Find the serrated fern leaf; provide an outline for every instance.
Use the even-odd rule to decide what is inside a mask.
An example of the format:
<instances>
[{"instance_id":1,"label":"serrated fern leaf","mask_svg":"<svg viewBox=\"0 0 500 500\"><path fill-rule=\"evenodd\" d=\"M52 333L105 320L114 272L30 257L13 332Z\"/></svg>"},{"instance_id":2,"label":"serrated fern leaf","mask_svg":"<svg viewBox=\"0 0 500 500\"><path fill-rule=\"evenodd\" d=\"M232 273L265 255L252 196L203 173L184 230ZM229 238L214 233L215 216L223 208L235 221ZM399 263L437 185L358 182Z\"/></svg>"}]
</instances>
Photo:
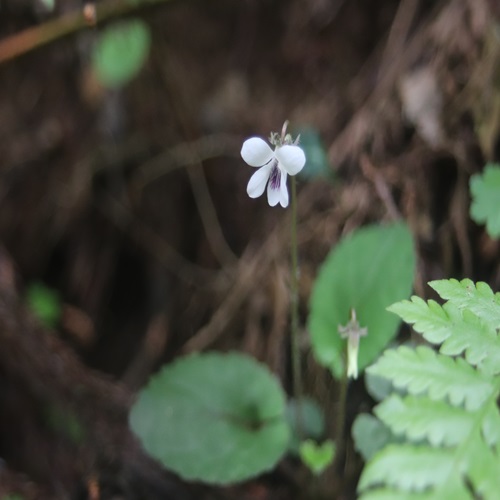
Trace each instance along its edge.
<instances>
[{"instance_id":1,"label":"serrated fern leaf","mask_svg":"<svg viewBox=\"0 0 500 500\"><path fill-rule=\"evenodd\" d=\"M358 500L433 500L433 498L429 492L402 492L398 490L387 488L378 488L380 489L371 490L362 495ZM472 497L462 497L464 500L468 500ZM458 500L462 498L460 497L454 497ZM441 499L435 498L435 500L443 500Z\"/></svg>"},{"instance_id":2,"label":"serrated fern leaf","mask_svg":"<svg viewBox=\"0 0 500 500\"><path fill-rule=\"evenodd\" d=\"M448 302L441 307L436 301L425 301L417 297L393 305L389 309L399 315L428 341L441 346L439 354L424 345L413 349L406 347L388 351L367 371L391 380L392 385L408 392L406 396L391 394L374 409L375 414L393 433L398 434L405 442L388 446L379 452L366 466L359 483L359 490L363 493L362 500L401 498L442 499L459 500L466 499L497 500L500 496L500 413L497 402L500 395L500 342L498 335L500 324L500 294L495 294L487 284L469 281L443 280L430 283L432 287Z\"/></svg>"},{"instance_id":3,"label":"serrated fern leaf","mask_svg":"<svg viewBox=\"0 0 500 500\"><path fill-rule=\"evenodd\" d=\"M431 487L436 488L452 476L454 471L453 450L449 449L432 448L427 446L418 446L410 444L390 445L378 452L372 460L368 463L363 472L358 485L358 490L363 491L373 486L377 486L382 483L388 486L398 488L404 491L422 491Z\"/></svg>"},{"instance_id":4,"label":"serrated fern leaf","mask_svg":"<svg viewBox=\"0 0 500 500\"><path fill-rule=\"evenodd\" d=\"M475 491L481 495L481 498L488 499L495 499L499 497L500 491L500 481L499 477L500 465L500 460L498 455L494 450L490 448L481 440L477 438L471 446L472 450L467 457L468 465L468 477Z\"/></svg>"},{"instance_id":5,"label":"serrated fern leaf","mask_svg":"<svg viewBox=\"0 0 500 500\"><path fill-rule=\"evenodd\" d=\"M443 445L448 446L458 445L471 431L477 422L476 412L470 412L462 408L453 407L444 401L434 401L426 397L408 396L404 398L394 394L377 406L374 411L377 417L383 422L396 434L404 434L407 439L413 442L417 442L425 439L433 446Z\"/></svg>"},{"instance_id":6,"label":"serrated fern leaf","mask_svg":"<svg viewBox=\"0 0 500 500\"><path fill-rule=\"evenodd\" d=\"M427 302L418 297L413 296L411 301L406 300L392 305L387 309L398 315L406 322L413 325L414 330L422 334L427 341L434 344L442 344L440 352L447 355L454 356L464 353L468 362L492 374L500 373L500 343L495 328L468 310L461 310L450 302L442 306L431 300Z\"/></svg>"},{"instance_id":7,"label":"serrated fern leaf","mask_svg":"<svg viewBox=\"0 0 500 500\"><path fill-rule=\"evenodd\" d=\"M429 285L444 299L449 301L460 309L467 309L482 319L496 329L500 328L500 294L493 292L489 286L483 282L479 282L475 284L469 279L465 279L461 281L452 279L448 280L438 280L430 282Z\"/></svg>"},{"instance_id":8,"label":"serrated fern leaf","mask_svg":"<svg viewBox=\"0 0 500 500\"><path fill-rule=\"evenodd\" d=\"M460 358L454 359L436 353L430 348L423 346L413 349L403 346L396 349L386 350L376 363L368 368L369 372L389 379L395 387L406 390L411 394L417 395L426 393L432 400L441 400L447 397L453 405L457 406L463 403L468 410L478 409L496 390L492 380L486 375L474 369L464 360Z\"/></svg>"},{"instance_id":9,"label":"serrated fern leaf","mask_svg":"<svg viewBox=\"0 0 500 500\"><path fill-rule=\"evenodd\" d=\"M413 492L403 491L392 488L379 488L367 491L359 497L359 500L475 500L466 487L463 483L445 484L443 491L435 490L429 490L421 492Z\"/></svg>"},{"instance_id":10,"label":"serrated fern leaf","mask_svg":"<svg viewBox=\"0 0 500 500\"><path fill-rule=\"evenodd\" d=\"M481 429L483 434L483 437L486 443L491 446L498 445L500 442L500 413L496 401L486 409Z\"/></svg>"}]
</instances>

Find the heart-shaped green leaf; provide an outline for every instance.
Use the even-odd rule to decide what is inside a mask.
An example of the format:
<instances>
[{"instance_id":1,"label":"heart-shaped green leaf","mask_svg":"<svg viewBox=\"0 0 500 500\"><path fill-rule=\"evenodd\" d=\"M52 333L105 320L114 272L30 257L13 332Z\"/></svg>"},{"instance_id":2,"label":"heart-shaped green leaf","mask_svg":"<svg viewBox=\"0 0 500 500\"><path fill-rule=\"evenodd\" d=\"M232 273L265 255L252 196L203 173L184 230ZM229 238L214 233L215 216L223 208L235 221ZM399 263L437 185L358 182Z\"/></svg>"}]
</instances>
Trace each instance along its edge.
<instances>
[{"instance_id":1,"label":"heart-shaped green leaf","mask_svg":"<svg viewBox=\"0 0 500 500\"><path fill-rule=\"evenodd\" d=\"M335 446L332 440L325 441L321 445L312 440L304 440L300 446L300 456L303 462L315 475L319 475L332 463L335 453Z\"/></svg>"},{"instance_id":2,"label":"heart-shaped green leaf","mask_svg":"<svg viewBox=\"0 0 500 500\"><path fill-rule=\"evenodd\" d=\"M286 451L290 437L289 427L285 417L285 395L278 381L265 366L248 356L237 353L224 354L208 353L192 355L178 360L162 369L141 392L130 414L130 425L148 452L167 467L186 479L218 484L224 484L242 481L272 468Z\"/></svg>"},{"instance_id":3,"label":"heart-shaped green leaf","mask_svg":"<svg viewBox=\"0 0 500 500\"><path fill-rule=\"evenodd\" d=\"M351 309L355 310L360 327L367 328L368 334L360 339L359 347L358 366L360 371L376 359L396 333L401 320L385 309L395 302L406 298L411 294L415 265L415 256L412 237L408 228L403 222L388 226L371 226L357 230L333 248L320 270L312 292L308 324L315 356L318 362L329 368L335 377L340 378L345 372L345 363L343 358L346 342L340 335L338 331L339 326L346 325L351 317Z\"/></svg>"}]
</instances>

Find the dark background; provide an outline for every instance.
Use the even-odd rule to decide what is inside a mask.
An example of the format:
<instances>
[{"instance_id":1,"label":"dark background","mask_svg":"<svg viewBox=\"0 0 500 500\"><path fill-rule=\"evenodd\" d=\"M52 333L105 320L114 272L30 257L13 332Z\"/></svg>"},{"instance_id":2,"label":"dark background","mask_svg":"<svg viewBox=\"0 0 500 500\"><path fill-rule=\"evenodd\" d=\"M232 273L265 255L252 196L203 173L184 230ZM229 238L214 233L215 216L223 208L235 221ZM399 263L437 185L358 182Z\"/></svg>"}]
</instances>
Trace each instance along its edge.
<instances>
[{"instance_id":1,"label":"dark background","mask_svg":"<svg viewBox=\"0 0 500 500\"><path fill-rule=\"evenodd\" d=\"M150 55L138 76L123 89L110 91L99 86L92 69L91 52L101 25L80 29L0 64L0 476L0 495L18 491L26 498L152 499L165 498L285 499L290 498L352 498L362 463L349 443L340 468L328 472L311 490L312 479L294 460L286 459L273 473L234 488L212 488L182 483L146 458L126 427L127 412L135 392L161 364L188 352L211 349L247 351L270 366L289 390L288 341L288 211L247 197L245 188L252 171L238 156L242 141L251 134L266 137L289 119L292 127L312 127L323 141L334 181L325 178L299 182L299 250L301 265L301 322L305 325L309 295L319 264L341 236L364 224L405 218L414 234L418 255L415 294L429 296L428 280L448 277L480 279L499 289L498 244L469 219L468 180L488 162L498 160L498 129L500 113L498 7L487 0L240 0L178 0L132 11L150 26L153 41ZM51 14L36 0L0 0L0 56L13 35L83 9L80 1L60 0ZM312 361L304 331L303 359L307 391L319 400L333 429L338 389L329 374ZM58 291L63 304L61 318L53 331L45 331L25 305L26 290L38 281ZM346 437L353 415L371 408L360 382L350 387ZM67 422L76 415L83 422L86 439L77 444Z\"/></svg>"}]
</instances>

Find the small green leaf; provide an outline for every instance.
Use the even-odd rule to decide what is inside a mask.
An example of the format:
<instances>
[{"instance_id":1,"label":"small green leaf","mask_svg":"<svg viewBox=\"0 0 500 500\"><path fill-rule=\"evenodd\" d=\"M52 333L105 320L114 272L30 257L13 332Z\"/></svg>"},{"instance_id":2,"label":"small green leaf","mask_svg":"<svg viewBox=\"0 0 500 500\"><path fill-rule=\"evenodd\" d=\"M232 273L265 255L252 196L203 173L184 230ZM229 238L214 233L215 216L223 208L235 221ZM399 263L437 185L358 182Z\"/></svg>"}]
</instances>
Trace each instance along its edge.
<instances>
[{"instance_id":1,"label":"small green leaf","mask_svg":"<svg viewBox=\"0 0 500 500\"><path fill-rule=\"evenodd\" d=\"M351 432L354 442L355 449L362 455L365 461L369 460L381 449L388 444L396 440L388 428L379 420L375 417L369 414L362 413L358 415L354 421Z\"/></svg>"},{"instance_id":2,"label":"small green leaf","mask_svg":"<svg viewBox=\"0 0 500 500\"><path fill-rule=\"evenodd\" d=\"M380 402L392 393L394 389L391 382L385 378L374 374L368 371L365 371L365 383L366 389L369 394L375 401Z\"/></svg>"},{"instance_id":3,"label":"small green leaf","mask_svg":"<svg viewBox=\"0 0 500 500\"><path fill-rule=\"evenodd\" d=\"M325 148L318 133L315 129L308 127L304 127L297 130L297 134L300 134L300 147L304 150L307 160L306 168L303 169L299 174L302 179L313 180L317 178L332 178L332 173Z\"/></svg>"},{"instance_id":4,"label":"small green leaf","mask_svg":"<svg viewBox=\"0 0 500 500\"><path fill-rule=\"evenodd\" d=\"M351 316L351 310L355 309L359 325L368 329L368 335L360 339L358 366L361 371L376 358L396 334L400 320L384 310L395 301L409 296L412 288L415 265L415 255L411 233L405 224L399 223L388 226L373 226L359 229L338 244L330 253L320 270L312 292L308 324L311 335L314 354L317 361L330 369L335 377L340 378L345 371L343 355L346 343L338 333L338 327L347 323Z\"/></svg>"},{"instance_id":5,"label":"small green leaf","mask_svg":"<svg viewBox=\"0 0 500 500\"><path fill-rule=\"evenodd\" d=\"M285 417L285 395L278 381L265 366L245 355L237 353L223 354L196 354L179 359L163 368L140 393L130 413L130 425L146 450L166 467L188 480L198 480L215 484L227 484L245 480L272 468L286 451L290 437L289 427Z\"/></svg>"},{"instance_id":6,"label":"small green leaf","mask_svg":"<svg viewBox=\"0 0 500 500\"><path fill-rule=\"evenodd\" d=\"M473 175L470 180L470 189L472 196L472 203L470 209L471 218L478 223L486 223L487 232L493 238L498 238L500 235L500 164L487 164L482 174Z\"/></svg>"},{"instance_id":7,"label":"small green leaf","mask_svg":"<svg viewBox=\"0 0 500 500\"><path fill-rule=\"evenodd\" d=\"M61 315L61 303L59 295L56 291L47 287L41 283L34 283L29 286L27 292L26 299L28 306L31 310L45 326L51 328L56 325Z\"/></svg>"},{"instance_id":8,"label":"small green leaf","mask_svg":"<svg viewBox=\"0 0 500 500\"><path fill-rule=\"evenodd\" d=\"M151 42L150 29L141 19L131 19L131 20L114 23L103 31L94 49L92 62L98 80L105 86L111 88L120 87L126 84L138 73L147 57Z\"/></svg>"},{"instance_id":9,"label":"small green leaf","mask_svg":"<svg viewBox=\"0 0 500 500\"><path fill-rule=\"evenodd\" d=\"M300 401L300 411L298 415L299 405L295 399L289 401L286 414L291 431L291 436L289 448L291 453L299 454L300 445L303 438L311 438L317 440L321 438L325 430L325 425L324 414L322 409L315 400L304 396ZM298 427L298 419L300 419L300 433Z\"/></svg>"},{"instance_id":10,"label":"small green leaf","mask_svg":"<svg viewBox=\"0 0 500 500\"><path fill-rule=\"evenodd\" d=\"M312 440L306 440L301 443L300 448L300 455L303 462L315 475L319 475L332 463L335 452L335 446L332 440L327 440L320 445Z\"/></svg>"}]
</instances>

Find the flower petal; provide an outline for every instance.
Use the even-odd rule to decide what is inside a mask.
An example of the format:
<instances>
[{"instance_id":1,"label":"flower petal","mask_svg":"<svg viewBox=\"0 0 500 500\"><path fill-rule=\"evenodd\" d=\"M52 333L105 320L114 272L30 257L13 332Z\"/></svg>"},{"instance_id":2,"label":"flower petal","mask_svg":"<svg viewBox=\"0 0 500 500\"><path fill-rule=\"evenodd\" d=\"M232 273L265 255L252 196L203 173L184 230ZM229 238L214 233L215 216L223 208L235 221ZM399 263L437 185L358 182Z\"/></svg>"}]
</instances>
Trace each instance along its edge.
<instances>
[{"instance_id":1,"label":"flower petal","mask_svg":"<svg viewBox=\"0 0 500 500\"><path fill-rule=\"evenodd\" d=\"M244 161L249 165L253 167L260 167L268 163L274 156L274 152L266 142L262 139L257 137L254 137L246 140L243 144L241 151L241 155Z\"/></svg>"},{"instance_id":2,"label":"flower petal","mask_svg":"<svg viewBox=\"0 0 500 500\"><path fill-rule=\"evenodd\" d=\"M285 169L289 175L295 175L302 170L305 164L306 160L304 152L299 146L293 145L286 145L279 148L277 148L274 154L280 163L281 167Z\"/></svg>"},{"instance_id":3,"label":"flower petal","mask_svg":"<svg viewBox=\"0 0 500 500\"><path fill-rule=\"evenodd\" d=\"M267 192L268 202L270 206L276 206L279 202L282 207L287 207L289 199L286 181L287 181L287 174L285 170L280 169L280 182L279 187L273 189L271 182L268 185Z\"/></svg>"},{"instance_id":4,"label":"flower petal","mask_svg":"<svg viewBox=\"0 0 500 500\"><path fill-rule=\"evenodd\" d=\"M250 179L247 186L247 193L250 198L256 198L262 195L265 189L265 187L268 181L271 170L271 165L267 165L262 167L253 174Z\"/></svg>"}]
</instances>

